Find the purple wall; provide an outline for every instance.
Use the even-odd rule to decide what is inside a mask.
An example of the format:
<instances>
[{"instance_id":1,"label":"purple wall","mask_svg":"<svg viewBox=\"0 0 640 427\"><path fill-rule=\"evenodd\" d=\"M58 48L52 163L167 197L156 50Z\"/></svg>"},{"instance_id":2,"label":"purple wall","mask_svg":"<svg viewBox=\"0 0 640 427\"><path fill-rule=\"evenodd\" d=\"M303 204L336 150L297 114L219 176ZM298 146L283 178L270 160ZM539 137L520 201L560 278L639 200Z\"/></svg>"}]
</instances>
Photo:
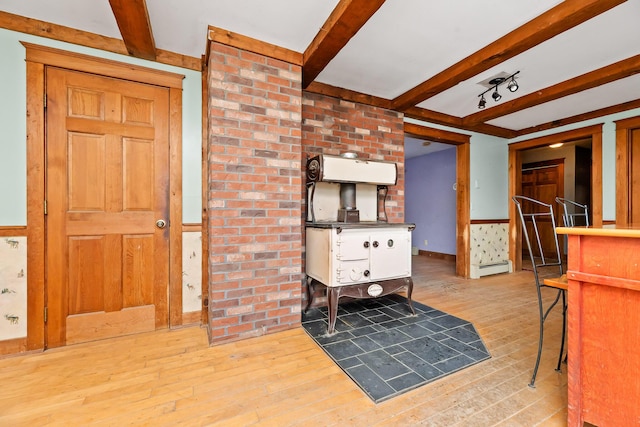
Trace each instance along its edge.
<instances>
[{"instance_id":1,"label":"purple wall","mask_svg":"<svg viewBox=\"0 0 640 427\"><path fill-rule=\"evenodd\" d=\"M405 160L405 222L417 224L412 234L412 246L417 246L420 250L456 255L456 192L452 189L456 179L456 147L425 155ZM423 244L426 239L429 245Z\"/></svg>"}]
</instances>

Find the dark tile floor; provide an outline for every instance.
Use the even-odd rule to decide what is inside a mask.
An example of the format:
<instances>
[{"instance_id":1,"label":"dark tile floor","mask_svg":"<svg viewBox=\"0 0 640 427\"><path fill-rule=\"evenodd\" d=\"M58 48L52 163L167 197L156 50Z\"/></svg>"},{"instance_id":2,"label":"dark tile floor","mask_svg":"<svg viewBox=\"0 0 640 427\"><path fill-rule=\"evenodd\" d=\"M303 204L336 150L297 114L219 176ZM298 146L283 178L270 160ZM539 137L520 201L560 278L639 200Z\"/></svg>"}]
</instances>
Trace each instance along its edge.
<instances>
[{"instance_id":1,"label":"dark tile floor","mask_svg":"<svg viewBox=\"0 0 640 427\"><path fill-rule=\"evenodd\" d=\"M417 315L412 315L404 297L397 295L391 295L380 298L357 300L339 304L335 334L327 334L327 308L314 308L303 314L302 325L307 332L339 366L343 369L374 402L378 403L489 358L489 353L473 325L469 322L419 303L413 302Z\"/></svg>"}]
</instances>

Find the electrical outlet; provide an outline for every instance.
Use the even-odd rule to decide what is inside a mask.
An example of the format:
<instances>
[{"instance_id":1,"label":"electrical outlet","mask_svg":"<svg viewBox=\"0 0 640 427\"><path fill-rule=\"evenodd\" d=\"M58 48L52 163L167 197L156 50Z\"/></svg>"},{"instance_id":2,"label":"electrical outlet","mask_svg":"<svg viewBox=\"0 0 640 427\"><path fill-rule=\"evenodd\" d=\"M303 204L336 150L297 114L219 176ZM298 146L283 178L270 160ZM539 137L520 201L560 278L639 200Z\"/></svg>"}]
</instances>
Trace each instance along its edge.
<instances>
[{"instance_id":1,"label":"electrical outlet","mask_svg":"<svg viewBox=\"0 0 640 427\"><path fill-rule=\"evenodd\" d=\"M428 241L426 238L424 241L424 246L427 246L428 245Z\"/></svg>"}]
</instances>

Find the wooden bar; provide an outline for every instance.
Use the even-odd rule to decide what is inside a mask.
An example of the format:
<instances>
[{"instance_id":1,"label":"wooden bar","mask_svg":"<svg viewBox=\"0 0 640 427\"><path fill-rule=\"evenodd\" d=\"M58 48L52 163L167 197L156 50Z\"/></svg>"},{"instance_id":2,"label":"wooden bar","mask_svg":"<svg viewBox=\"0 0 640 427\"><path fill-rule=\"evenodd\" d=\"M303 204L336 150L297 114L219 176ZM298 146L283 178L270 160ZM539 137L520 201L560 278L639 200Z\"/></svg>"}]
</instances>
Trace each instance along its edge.
<instances>
[{"instance_id":1,"label":"wooden bar","mask_svg":"<svg viewBox=\"0 0 640 427\"><path fill-rule=\"evenodd\" d=\"M640 373L640 355L634 345L640 341L640 249L640 227L626 227L606 226L586 228L558 228L557 233L569 235L568 250L568 270L567 274L569 290L568 315L568 426L582 426L584 422L596 425L636 425L640 419L640 406L638 400L640 393L640 383L636 379Z\"/></svg>"}]
</instances>

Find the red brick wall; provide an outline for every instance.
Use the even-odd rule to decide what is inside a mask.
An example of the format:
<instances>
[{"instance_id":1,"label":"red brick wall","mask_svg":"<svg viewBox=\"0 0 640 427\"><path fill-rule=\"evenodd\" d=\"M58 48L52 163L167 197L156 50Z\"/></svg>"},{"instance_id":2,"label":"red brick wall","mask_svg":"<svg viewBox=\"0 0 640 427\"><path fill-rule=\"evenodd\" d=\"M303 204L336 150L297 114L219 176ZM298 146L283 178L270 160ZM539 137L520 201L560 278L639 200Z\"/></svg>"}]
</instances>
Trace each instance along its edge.
<instances>
[{"instance_id":1,"label":"red brick wall","mask_svg":"<svg viewBox=\"0 0 640 427\"><path fill-rule=\"evenodd\" d=\"M230 341L291 328L300 325L302 237L300 188L301 184L301 67L216 43L211 43L208 76L208 166L209 170L207 195L209 244L209 334L211 344Z\"/></svg>"},{"instance_id":2,"label":"red brick wall","mask_svg":"<svg viewBox=\"0 0 640 427\"><path fill-rule=\"evenodd\" d=\"M304 168L307 156L311 157L320 153L338 155L348 151L357 152L360 158L395 162L398 167L398 181L396 186L390 186L386 205L389 222L404 222L404 135L403 114L398 112L342 100L322 95L304 92L302 103L302 147Z\"/></svg>"}]
</instances>

